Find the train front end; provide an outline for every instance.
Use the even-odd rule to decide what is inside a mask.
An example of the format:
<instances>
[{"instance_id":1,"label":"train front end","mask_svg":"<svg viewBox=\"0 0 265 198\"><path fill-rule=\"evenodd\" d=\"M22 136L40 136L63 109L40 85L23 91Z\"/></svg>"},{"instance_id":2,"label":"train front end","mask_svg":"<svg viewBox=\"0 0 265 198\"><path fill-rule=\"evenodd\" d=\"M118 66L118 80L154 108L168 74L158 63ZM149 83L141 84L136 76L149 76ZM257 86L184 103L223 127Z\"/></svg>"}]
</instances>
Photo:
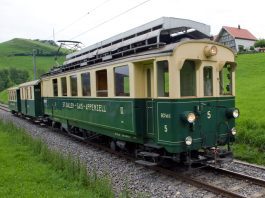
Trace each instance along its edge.
<instances>
[{"instance_id":1,"label":"train front end","mask_svg":"<svg viewBox=\"0 0 265 198\"><path fill-rule=\"evenodd\" d=\"M170 95L169 100L156 100L157 119L158 143L163 145L169 153L177 153L179 158L185 157L189 159L193 157L196 159L226 159L232 155L230 148L230 144L234 142L236 133L235 123L235 119L239 117L239 110L235 106L235 73L236 65L233 51L226 47L210 41L190 41L182 43L174 50L169 70L169 89Z\"/></svg>"}]
</instances>

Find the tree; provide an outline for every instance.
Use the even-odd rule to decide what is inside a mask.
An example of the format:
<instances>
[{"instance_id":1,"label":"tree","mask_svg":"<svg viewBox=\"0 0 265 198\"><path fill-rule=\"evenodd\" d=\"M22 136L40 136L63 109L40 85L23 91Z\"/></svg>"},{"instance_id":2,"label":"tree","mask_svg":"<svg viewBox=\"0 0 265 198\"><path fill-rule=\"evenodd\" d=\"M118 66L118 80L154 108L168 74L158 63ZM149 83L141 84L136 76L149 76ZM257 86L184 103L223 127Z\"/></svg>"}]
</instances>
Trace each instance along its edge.
<instances>
[{"instance_id":1,"label":"tree","mask_svg":"<svg viewBox=\"0 0 265 198\"><path fill-rule=\"evenodd\" d=\"M260 39L256 41L254 45L256 48L259 47L265 47L265 39Z\"/></svg>"},{"instance_id":2,"label":"tree","mask_svg":"<svg viewBox=\"0 0 265 198\"><path fill-rule=\"evenodd\" d=\"M2 69L4 70L0 70L0 92L11 86L12 84L10 81L8 73L9 73L7 69Z\"/></svg>"},{"instance_id":3,"label":"tree","mask_svg":"<svg viewBox=\"0 0 265 198\"><path fill-rule=\"evenodd\" d=\"M9 71L9 78L13 83L18 85L19 84L23 83L29 80L29 75L28 71L24 70L20 70L15 68L10 68Z\"/></svg>"}]
</instances>

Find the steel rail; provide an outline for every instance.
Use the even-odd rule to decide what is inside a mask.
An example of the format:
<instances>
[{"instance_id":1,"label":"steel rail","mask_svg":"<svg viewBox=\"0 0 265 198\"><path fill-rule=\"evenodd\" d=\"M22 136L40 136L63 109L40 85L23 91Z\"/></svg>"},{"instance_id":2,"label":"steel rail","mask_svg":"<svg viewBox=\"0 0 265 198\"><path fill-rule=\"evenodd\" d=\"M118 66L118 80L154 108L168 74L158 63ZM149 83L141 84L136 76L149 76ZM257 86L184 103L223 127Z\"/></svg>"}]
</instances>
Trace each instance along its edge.
<instances>
[{"instance_id":1,"label":"steel rail","mask_svg":"<svg viewBox=\"0 0 265 198\"><path fill-rule=\"evenodd\" d=\"M229 176L233 176L235 178L239 179L246 180L252 183L260 186L265 187L265 180L258 178L256 178L252 176L247 175L237 172L236 172L229 170L221 168L217 168L212 166L209 166L205 167L205 169L215 171L222 174Z\"/></svg>"},{"instance_id":2,"label":"steel rail","mask_svg":"<svg viewBox=\"0 0 265 198\"><path fill-rule=\"evenodd\" d=\"M9 112L10 111L8 107L8 105L2 104L0 102L0 109L4 111Z\"/></svg>"}]
</instances>

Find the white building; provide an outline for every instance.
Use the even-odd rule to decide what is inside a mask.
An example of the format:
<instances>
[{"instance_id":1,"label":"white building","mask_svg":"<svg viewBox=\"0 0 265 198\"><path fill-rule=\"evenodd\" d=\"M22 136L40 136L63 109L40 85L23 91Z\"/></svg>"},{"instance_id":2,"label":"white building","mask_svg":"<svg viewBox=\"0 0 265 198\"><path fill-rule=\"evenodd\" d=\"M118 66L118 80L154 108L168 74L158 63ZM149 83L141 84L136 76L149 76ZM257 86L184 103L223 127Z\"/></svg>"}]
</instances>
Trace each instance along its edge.
<instances>
[{"instance_id":1,"label":"white building","mask_svg":"<svg viewBox=\"0 0 265 198\"><path fill-rule=\"evenodd\" d=\"M247 50L252 46L254 46L254 44L257 39L257 38L246 29L242 29L239 25L238 28L233 27L223 26L218 35L216 36L215 41L223 44L231 48L236 52L238 52L240 48L247 49Z\"/></svg>"}]
</instances>

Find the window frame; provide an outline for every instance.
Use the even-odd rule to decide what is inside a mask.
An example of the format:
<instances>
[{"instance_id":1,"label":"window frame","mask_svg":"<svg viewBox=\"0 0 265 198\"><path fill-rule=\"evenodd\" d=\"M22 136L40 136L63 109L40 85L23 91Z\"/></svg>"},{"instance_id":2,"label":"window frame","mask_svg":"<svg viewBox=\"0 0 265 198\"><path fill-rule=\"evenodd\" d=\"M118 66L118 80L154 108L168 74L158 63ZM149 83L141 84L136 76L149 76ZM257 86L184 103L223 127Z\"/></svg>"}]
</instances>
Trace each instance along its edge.
<instances>
[{"instance_id":1,"label":"window frame","mask_svg":"<svg viewBox=\"0 0 265 198\"><path fill-rule=\"evenodd\" d=\"M130 69L129 65L120 65L122 66L117 66L113 68L114 82L113 80L114 84L114 96L117 97L129 97L131 96L130 79ZM118 72L116 72L116 69L120 69L122 68L126 68L128 72L126 77L128 78L128 93L125 92L126 84L123 76L123 81L121 82L124 82L118 85L118 86L122 87L123 92L118 92L117 87L118 89L117 84L117 76Z\"/></svg>"},{"instance_id":2,"label":"window frame","mask_svg":"<svg viewBox=\"0 0 265 198\"><path fill-rule=\"evenodd\" d=\"M71 75L69 76L70 84L70 95L74 97L77 97L78 95L78 75L76 74ZM76 88L75 92L76 90L76 94L74 96L73 93L73 81L71 80L75 79ZM73 78L74 77L76 78Z\"/></svg>"}]
</instances>

